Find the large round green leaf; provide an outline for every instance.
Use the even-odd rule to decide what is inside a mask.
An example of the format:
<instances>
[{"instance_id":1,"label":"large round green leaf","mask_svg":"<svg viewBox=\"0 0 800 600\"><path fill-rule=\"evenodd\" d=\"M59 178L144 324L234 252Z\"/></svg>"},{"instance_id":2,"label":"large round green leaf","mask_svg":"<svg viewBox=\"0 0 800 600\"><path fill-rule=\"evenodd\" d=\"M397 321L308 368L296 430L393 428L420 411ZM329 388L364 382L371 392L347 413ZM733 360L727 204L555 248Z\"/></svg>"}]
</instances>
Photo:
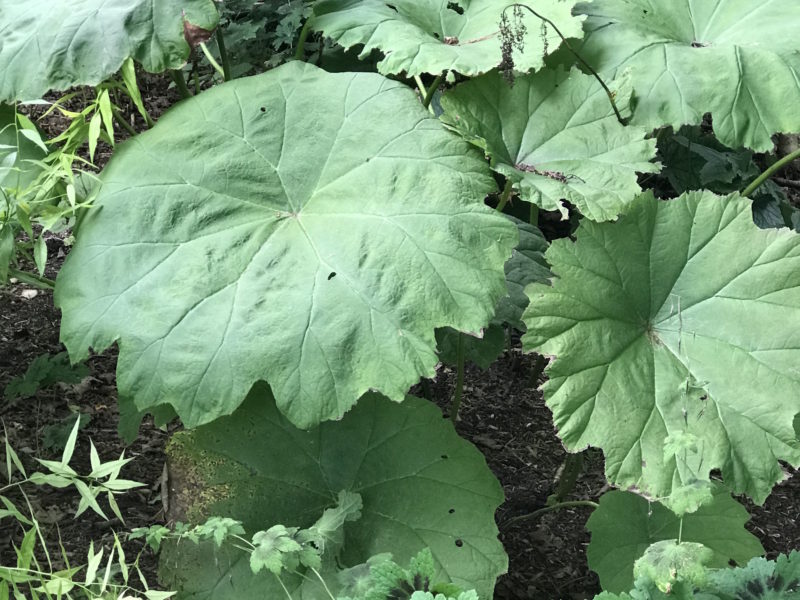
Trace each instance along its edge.
<instances>
[{"instance_id":1,"label":"large round green leaf","mask_svg":"<svg viewBox=\"0 0 800 600\"><path fill-rule=\"evenodd\" d=\"M427 113L409 88L375 74L332 74L297 61L265 74L219 86L175 107L152 129L122 146L106 168L99 195L59 276L56 301L63 311L62 338L75 360L120 339L118 383L121 396L134 399L139 410L170 403L189 427L234 411L257 380L269 381L281 410L299 427L341 416L370 388L399 401L420 376L433 376L436 363L434 328L448 326L476 334L486 325L505 290L503 265L518 240L515 225L483 204L484 195L495 186L484 160Z\"/></svg>"},{"instance_id":2,"label":"large round green leaf","mask_svg":"<svg viewBox=\"0 0 800 600\"><path fill-rule=\"evenodd\" d=\"M624 69L631 68L638 101L632 123L652 128L667 125L700 124L705 113L712 112L715 133L721 142L730 147L745 146L762 152L773 148L771 137L775 132L800 132L800 55L796 38L798 7L796 0L718 0L714 2L702 0L597 0L577 6L576 11L589 15L584 24L585 42L578 50L585 60L605 76L613 77Z\"/></svg>"},{"instance_id":3,"label":"large round green leaf","mask_svg":"<svg viewBox=\"0 0 800 600\"><path fill-rule=\"evenodd\" d=\"M761 503L784 474L778 461L800 465L800 446L793 429L793 419L800 411L800 314L800 236L788 230L759 230L752 221L750 201L735 195L724 198L694 191L666 203L644 194L618 222L601 224L584 221L577 233L577 243L562 239L552 244L546 255L557 278L551 287L537 283L527 288L531 301L524 318L529 330L523 341L526 349L557 357L549 367L544 392L563 442L572 452L591 445L604 449L608 480L623 488L634 487L654 497L664 497L719 467L729 488L748 494Z\"/></svg>"},{"instance_id":4,"label":"large round green leaf","mask_svg":"<svg viewBox=\"0 0 800 600\"><path fill-rule=\"evenodd\" d=\"M548 210L559 210L566 215L562 200L569 200L586 216L597 221L611 220L621 214L640 191L637 181L637 172L657 172L660 168L651 161L656 155L656 141L645 139L646 130L638 127L623 127L616 118L606 94L597 80L574 69L570 72L549 69L516 78L514 86L509 87L498 73L491 73L458 86L443 96L444 120L467 139L482 148L491 159L493 168L512 180L520 190L522 198Z\"/></svg>"},{"instance_id":5,"label":"large round green leaf","mask_svg":"<svg viewBox=\"0 0 800 600\"><path fill-rule=\"evenodd\" d=\"M504 9L515 3L508 0L321 0L315 4L313 27L346 48L363 44L360 57L368 57L374 48L383 51L385 56L378 64L379 72L386 74L405 73L410 76L426 73L440 74L448 70L471 76L486 72L498 66L502 61L500 19ZM541 68L546 51L559 47L561 40L550 27L542 29L542 22L525 11L521 22L528 31L521 37L525 50L514 54L515 67L521 71ZM582 35L581 18L571 15L574 0L542 0L535 3L536 10L556 24L566 37L578 38ZM511 8L506 15L513 22Z\"/></svg>"},{"instance_id":6,"label":"large round green leaf","mask_svg":"<svg viewBox=\"0 0 800 600\"><path fill-rule=\"evenodd\" d=\"M219 15L212 0L32 0L4 2L0 16L0 64L4 70L0 82L0 101L26 100L40 98L49 90L61 90L78 85L95 85L114 74L128 57L134 58L148 71L157 72L180 67L187 59L190 48L185 37L210 35L217 25Z\"/></svg>"},{"instance_id":7,"label":"large round green leaf","mask_svg":"<svg viewBox=\"0 0 800 600\"><path fill-rule=\"evenodd\" d=\"M360 519L346 523L342 566L354 566L381 552L391 552L395 561L404 564L422 548L430 547L436 563L437 579L449 580L466 589L475 588L482 597L490 598L496 578L506 570L508 560L499 540L493 514L503 499L502 489L476 448L461 438L433 404L411 396L399 405L375 394L366 396L339 422L329 422L312 431L299 431L280 415L266 390L259 385L237 413L192 431L177 434L169 446L173 502L193 523L212 515L225 515L242 521L249 534L277 523L304 528L316 520L326 507L333 506L341 489L360 494L363 502ZM187 573L182 568L172 574L184 592L197 592L217 586L215 593L223 593L230 584L220 576L232 569L242 572L234 563L206 561L201 569ZM192 544L184 544L186 564L195 564ZM238 582L239 587L247 590L247 583ZM216 599L232 596L207 595Z\"/></svg>"},{"instance_id":8,"label":"large round green leaf","mask_svg":"<svg viewBox=\"0 0 800 600\"><path fill-rule=\"evenodd\" d=\"M743 527L750 517L746 509L732 498L726 490L717 487L712 502L702 507L697 512L683 516L683 527L678 516L658 502L649 502L640 496L628 492L614 491L604 494L597 509L591 515L586 525L593 536L587 550L587 558L591 569L598 573L602 588L611 592L623 592L632 588L634 580L634 564L653 543L681 538L682 542L693 542L702 544L713 551L713 558L709 566L713 568L724 568L733 560L742 565L755 556L759 556L765 551L757 538Z\"/></svg>"}]
</instances>

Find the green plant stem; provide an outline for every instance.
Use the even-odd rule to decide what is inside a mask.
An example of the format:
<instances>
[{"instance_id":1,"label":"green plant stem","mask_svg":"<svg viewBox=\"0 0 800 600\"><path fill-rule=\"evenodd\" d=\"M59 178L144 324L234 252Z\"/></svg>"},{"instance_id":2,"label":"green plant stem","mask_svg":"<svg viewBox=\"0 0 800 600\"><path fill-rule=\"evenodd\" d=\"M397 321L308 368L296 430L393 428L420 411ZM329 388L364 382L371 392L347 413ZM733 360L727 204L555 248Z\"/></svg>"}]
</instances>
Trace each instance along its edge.
<instances>
[{"instance_id":1,"label":"green plant stem","mask_svg":"<svg viewBox=\"0 0 800 600\"><path fill-rule=\"evenodd\" d=\"M193 96L192 95L186 83L186 81L181 70L176 69L170 71L172 77L176 85L177 90L183 99L187 99Z\"/></svg>"},{"instance_id":2,"label":"green plant stem","mask_svg":"<svg viewBox=\"0 0 800 600\"><path fill-rule=\"evenodd\" d=\"M115 121L132 136L138 135L136 131L125 119L122 115L117 107L112 106L112 114Z\"/></svg>"},{"instance_id":3,"label":"green plant stem","mask_svg":"<svg viewBox=\"0 0 800 600\"><path fill-rule=\"evenodd\" d=\"M742 196L748 197L772 175L794 160L800 158L800 149L798 149L793 152L783 157L768 168L741 192Z\"/></svg>"},{"instance_id":4,"label":"green plant stem","mask_svg":"<svg viewBox=\"0 0 800 600\"><path fill-rule=\"evenodd\" d=\"M231 73L232 73L229 54L228 54L221 27L217 27L215 34L223 69L223 77L225 81L229 81L232 77Z\"/></svg>"},{"instance_id":5,"label":"green plant stem","mask_svg":"<svg viewBox=\"0 0 800 600\"><path fill-rule=\"evenodd\" d=\"M531 225L538 227L539 217L539 208L536 204L531 204L530 208L530 212L529 221Z\"/></svg>"},{"instance_id":6,"label":"green plant stem","mask_svg":"<svg viewBox=\"0 0 800 600\"><path fill-rule=\"evenodd\" d=\"M55 288L55 281L48 278L22 271L10 266L8 272L10 277L13 277L24 283L36 286L43 289L52 290Z\"/></svg>"},{"instance_id":7,"label":"green plant stem","mask_svg":"<svg viewBox=\"0 0 800 600\"><path fill-rule=\"evenodd\" d=\"M317 577L321 583L325 591L328 595L331 600L336 600L328 586L325 581L320 574L314 567L311 566L309 567L312 571Z\"/></svg>"},{"instance_id":8,"label":"green plant stem","mask_svg":"<svg viewBox=\"0 0 800 600\"><path fill-rule=\"evenodd\" d=\"M284 592L286 596L289 600L292 600L292 597L290 593L287 588L286 588L279 575L275 574L275 576Z\"/></svg>"},{"instance_id":9,"label":"green plant stem","mask_svg":"<svg viewBox=\"0 0 800 600\"><path fill-rule=\"evenodd\" d=\"M683 523L684 519L682 515L679 521L678 543L679 544L683 543L682 542L682 535Z\"/></svg>"},{"instance_id":10,"label":"green plant stem","mask_svg":"<svg viewBox=\"0 0 800 600\"><path fill-rule=\"evenodd\" d=\"M627 125L618 109L614 99L614 95L599 75L572 47L553 21L535 11L528 5L520 3L516 3L508 6L503 10L503 13L510 8L517 7L527 10L537 18L551 26L556 33L561 39L563 44L594 77L602 87L606 94L617 119L623 125Z\"/></svg>"},{"instance_id":11,"label":"green plant stem","mask_svg":"<svg viewBox=\"0 0 800 600\"><path fill-rule=\"evenodd\" d=\"M420 92L420 94L423 100L427 97L428 93L427 89L422 81L421 77L419 75L415 75L414 80ZM429 112L432 114L435 114L432 106L428 105L427 107Z\"/></svg>"},{"instance_id":12,"label":"green plant stem","mask_svg":"<svg viewBox=\"0 0 800 600\"><path fill-rule=\"evenodd\" d=\"M599 505L592 501L582 500L580 501L568 501L545 507L537 510L531 513L517 516L505 521L504 526L507 526L521 521L534 519L546 513L563 508L587 506L596 509Z\"/></svg>"},{"instance_id":13,"label":"green plant stem","mask_svg":"<svg viewBox=\"0 0 800 600\"><path fill-rule=\"evenodd\" d=\"M303 60L305 48L305 43L310 32L310 28L312 17L307 18L299 35L295 55L295 59L299 60Z\"/></svg>"},{"instance_id":14,"label":"green plant stem","mask_svg":"<svg viewBox=\"0 0 800 600\"><path fill-rule=\"evenodd\" d=\"M459 332L457 344L457 376L453 399L450 411L450 418L454 425L456 422L462 399L463 391L465 361L464 354L464 334Z\"/></svg>"},{"instance_id":15,"label":"green plant stem","mask_svg":"<svg viewBox=\"0 0 800 600\"><path fill-rule=\"evenodd\" d=\"M497 206L496 209L499 213L503 211L510 198L511 194L513 190L513 183L511 179L507 179L506 183Z\"/></svg>"},{"instance_id":16,"label":"green plant stem","mask_svg":"<svg viewBox=\"0 0 800 600\"><path fill-rule=\"evenodd\" d=\"M201 49L206 58L212 66L223 79L223 80L227 81L224 69L216 60L210 52L207 47L205 43L200 43Z\"/></svg>"},{"instance_id":17,"label":"green plant stem","mask_svg":"<svg viewBox=\"0 0 800 600\"><path fill-rule=\"evenodd\" d=\"M428 89L423 101L423 106L429 108L434 95L436 91L439 87L443 79L443 75L439 74L434 80Z\"/></svg>"}]
</instances>

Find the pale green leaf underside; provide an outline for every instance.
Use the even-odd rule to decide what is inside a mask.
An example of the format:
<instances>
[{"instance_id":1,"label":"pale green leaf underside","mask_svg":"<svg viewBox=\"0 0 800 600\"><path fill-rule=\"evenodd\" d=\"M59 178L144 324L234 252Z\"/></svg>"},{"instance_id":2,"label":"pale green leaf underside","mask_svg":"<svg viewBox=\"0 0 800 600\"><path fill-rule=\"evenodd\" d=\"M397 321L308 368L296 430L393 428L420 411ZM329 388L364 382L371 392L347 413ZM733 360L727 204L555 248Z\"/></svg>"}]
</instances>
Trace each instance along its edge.
<instances>
[{"instance_id":1,"label":"pale green leaf underside","mask_svg":"<svg viewBox=\"0 0 800 600\"><path fill-rule=\"evenodd\" d=\"M410 76L426 73L439 74L449 70L473 77L499 66L502 58L499 24L503 9L514 3L508 0L461 0L454 2L447 0L322 0L315 5L314 28L346 48L363 43L362 57L366 57L376 48L386 55L378 64L379 72L386 74L405 73ZM543 37L540 21L526 12L523 19L527 32L524 36L524 51L514 54L516 69L524 72L542 67L546 48L551 52L562 43L550 26ZM536 3L536 10L554 22L568 39L582 37L581 18L570 14L575 1L542 0ZM506 13L511 20L512 9ZM459 5L462 15L455 9Z\"/></svg>"},{"instance_id":2,"label":"pale green leaf underside","mask_svg":"<svg viewBox=\"0 0 800 600\"><path fill-rule=\"evenodd\" d=\"M800 132L800 56L796 38L798 7L796 0L628 0L599 0L577 6L576 11L589 15L584 24L585 42L578 50L587 62L607 77L631 67L638 100L632 123L652 128L667 125L699 124L706 112L712 112L715 134L724 145L735 148L743 146L760 151L770 151L773 146L771 136L776 132Z\"/></svg>"},{"instance_id":3,"label":"pale green leaf underside","mask_svg":"<svg viewBox=\"0 0 800 600\"><path fill-rule=\"evenodd\" d=\"M460 85L443 96L444 120L466 138L485 150L495 169L513 180L523 199L548 210L558 210L567 215L561 200L568 200L590 219L600 221L613 219L622 213L640 191L637 181L637 172L658 172L658 165L651 162L656 156L656 141L644 139L647 131L639 127L623 127L616 119L606 94L597 80L578 71L544 70L535 74L517 77L513 87L509 87L498 73L491 73Z\"/></svg>"},{"instance_id":4,"label":"pale green leaf underside","mask_svg":"<svg viewBox=\"0 0 800 600\"><path fill-rule=\"evenodd\" d=\"M701 543L714 552L710 567L725 568L731 559L742 565L755 556L761 555L764 551L758 538L744 528L750 517L746 509L732 498L726 490L719 488L714 491L714 500L694 513L685 515L681 533L679 517L658 502L649 502L640 496L628 492L614 491L604 494L600 500L600 504L587 521L587 529L593 534L587 550L587 557L590 568L598 574L603 589L612 592L623 592L632 588L634 580L634 564L651 544L664 540L677 539L680 533L683 541Z\"/></svg>"},{"instance_id":5,"label":"pale green leaf underside","mask_svg":"<svg viewBox=\"0 0 800 600\"><path fill-rule=\"evenodd\" d=\"M721 468L726 485L763 503L773 484L784 476L778 461L800 465L800 446L791 424L800 407L800 330L791 324L800 322L800 236L788 230L759 230L752 222L750 202L735 195L724 198L694 191L670 202L660 202L644 194L617 223L600 224L584 221L577 233L577 243L559 239L545 254L557 278L551 287L535 284L527 289L532 301L524 318L529 330L523 341L526 349L555 356L544 391L560 436L571 451L591 445L604 449L608 480L621 487L635 487L652 496L665 497L674 489L707 476L712 469ZM664 447L668 435L695 435L697 450L665 455Z\"/></svg>"},{"instance_id":6,"label":"pale green leaf underside","mask_svg":"<svg viewBox=\"0 0 800 600\"><path fill-rule=\"evenodd\" d=\"M242 521L249 533L276 523L305 527L317 519L324 509L334 505L340 490L358 493L364 501L360 519L345 524L343 566L354 566L381 552L391 552L396 562L404 563L424 547L430 548L435 560L438 580L449 580L466 589L476 588L482 597L490 598L496 578L506 570L508 560L499 540L493 514L503 499L502 489L476 448L459 437L434 404L409 396L403 404L395 404L375 394L368 395L338 423L323 423L316 431L299 431L280 415L266 390L259 386L238 412L199 429L176 436L169 450L174 481L179 482L174 497L192 520L202 520L211 514L224 514ZM216 584L222 575L205 563L197 573L177 573L185 589L198 591ZM190 557L194 548L188 543L183 550Z\"/></svg>"},{"instance_id":7,"label":"pale green leaf underside","mask_svg":"<svg viewBox=\"0 0 800 600\"><path fill-rule=\"evenodd\" d=\"M3 76L0 80L0 101L40 99L48 90L62 90L79 85L96 85L117 72L126 58L132 57L152 73L180 67L187 59L190 49L184 38L184 21L208 31L216 27L219 16L213 0L58 0L26 0L5 2L0 13L0 63L3 67Z\"/></svg>"},{"instance_id":8,"label":"pale green leaf underside","mask_svg":"<svg viewBox=\"0 0 800 600\"><path fill-rule=\"evenodd\" d=\"M482 203L494 185L483 159L426 112L409 88L375 74L330 74L298 61L256 77L241 79L208 91L166 113L157 126L121 147L104 172L102 190L59 277L56 301L63 311L62 338L75 360L120 339L118 383L121 396L133 398L140 410L171 403L188 427L234 411L257 380L268 381L283 412L300 427L343 415L368 389L378 390L398 402L421 375L432 377L436 363L434 328L445 326L476 333L486 325L505 290L503 266L517 240L516 227Z\"/></svg>"}]
</instances>

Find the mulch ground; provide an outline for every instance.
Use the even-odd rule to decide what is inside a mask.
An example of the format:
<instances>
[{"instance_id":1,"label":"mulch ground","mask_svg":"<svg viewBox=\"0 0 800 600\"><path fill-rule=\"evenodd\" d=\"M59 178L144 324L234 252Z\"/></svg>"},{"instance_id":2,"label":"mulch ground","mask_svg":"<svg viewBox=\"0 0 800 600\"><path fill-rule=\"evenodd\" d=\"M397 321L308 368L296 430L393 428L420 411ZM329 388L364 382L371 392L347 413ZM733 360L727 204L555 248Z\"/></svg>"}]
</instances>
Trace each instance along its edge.
<instances>
[{"instance_id":1,"label":"mulch ground","mask_svg":"<svg viewBox=\"0 0 800 600\"><path fill-rule=\"evenodd\" d=\"M509 573L499 580L495 600L526 599L591 599L599 590L596 576L587 568L585 550L590 538L585 529L588 508L566 509L549 513L537 519L506 524L511 517L527 514L543 506L566 454L554 432L551 416L532 380L536 357L523 354L515 346L485 372L473 367L467 369L464 400L456 430L480 449L505 490L506 502L497 513L503 543L510 557ZM89 376L76 385L57 385L32 397L11 402L0 399L0 410L10 443L16 448L28 468L35 469L34 457L58 459L61 451L44 448L43 441L56 423L73 423L77 411L91 418L81 431L73 463L78 472L89 472L89 438L94 442L102 459L109 460L122 454L135 458L123 471L123 477L144 483L143 487L120 497L119 504L126 523L113 519L106 521L88 511L77 520L72 518L79 499L74 492L42 487L30 495L31 504L51 541L60 539L70 563L83 564L90 541L110 546L114 533L165 521L160 492L164 481L164 447L169 435L146 420L135 443L127 447L117 435L117 402L115 382L115 353L111 351L88 359ZM51 294L19 283L0 289L0 393L11 379L21 376L36 356L64 351L59 342L59 312L54 308ZM795 519L800 510L800 477L794 477L777 486L763 507L748 506L753 517L747 527L761 539L769 557L800 547L800 524ZM586 452L585 466L570 499L596 500L607 488L603 474L603 457L597 450ZM149 109L155 118L176 99L161 79L143 85ZM446 411L454 383L454 373L443 367L431 387L435 401ZM0 522L0 565L13 560L12 541L18 543L20 531L7 519ZM51 259L47 275L54 278L67 250L58 238L48 241ZM155 582L156 559L148 550L140 556L140 565L151 584ZM128 542L125 550L130 559L142 549L141 542ZM55 130L64 125L55 121L48 123ZM101 147L102 161L111 149Z\"/></svg>"}]
</instances>

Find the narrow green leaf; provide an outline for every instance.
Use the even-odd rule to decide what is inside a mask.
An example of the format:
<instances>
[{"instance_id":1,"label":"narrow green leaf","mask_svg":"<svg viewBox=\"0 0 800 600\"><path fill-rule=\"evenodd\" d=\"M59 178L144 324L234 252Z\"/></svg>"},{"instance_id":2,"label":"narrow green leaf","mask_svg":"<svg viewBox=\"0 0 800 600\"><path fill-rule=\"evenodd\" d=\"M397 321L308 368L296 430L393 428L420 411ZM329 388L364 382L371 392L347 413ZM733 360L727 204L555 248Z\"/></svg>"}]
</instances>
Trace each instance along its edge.
<instances>
[{"instance_id":1,"label":"narrow green leaf","mask_svg":"<svg viewBox=\"0 0 800 600\"><path fill-rule=\"evenodd\" d=\"M95 446L92 440L90 438L90 463L92 470L92 474L90 474L90 477L97 477L93 474L101 467L101 464L99 456Z\"/></svg>"},{"instance_id":2,"label":"narrow green leaf","mask_svg":"<svg viewBox=\"0 0 800 600\"><path fill-rule=\"evenodd\" d=\"M169 592L152 590L144 591L144 595L147 600L165 600L172 597L176 595L177 592Z\"/></svg>"},{"instance_id":3,"label":"narrow green leaf","mask_svg":"<svg viewBox=\"0 0 800 600\"><path fill-rule=\"evenodd\" d=\"M4 425L4 441L6 456L7 474L9 483L11 483L13 471L12 465L16 467L23 477L27 477L26 472L16 452L13 448L8 440L8 435Z\"/></svg>"},{"instance_id":4,"label":"narrow green leaf","mask_svg":"<svg viewBox=\"0 0 800 600\"><path fill-rule=\"evenodd\" d=\"M55 474L67 477L77 477L77 473L67 464L61 462L35 458L37 461Z\"/></svg>"},{"instance_id":5,"label":"narrow green leaf","mask_svg":"<svg viewBox=\"0 0 800 600\"><path fill-rule=\"evenodd\" d=\"M108 140L110 145L114 146L114 128L112 107L109 93L107 89L103 89L100 94L97 101L104 126L108 135Z\"/></svg>"},{"instance_id":6,"label":"narrow green leaf","mask_svg":"<svg viewBox=\"0 0 800 600\"><path fill-rule=\"evenodd\" d=\"M57 488L65 488L71 485L74 477L55 474L45 474L37 472L32 474L29 479L33 483L37 485L50 485Z\"/></svg>"},{"instance_id":7,"label":"narrow green leaf","mask_svg":"<svg viewBox=\"0 0 800 600\"><path fill-rule=\"evenodd\" d=\"M138 482L129 480L119 479L114 480L110 480L101 484L106 488L113 491L124 491L132 489L143 486L145 484Z\"/></svg>"},{"instance_id":8,"label":"narrow green leaf","mask_svg":"<svg viewBox=\"0 0 800 600\"><path fill-rule=\"evenodd\" d=\"M140 91L137 83L134 63L132 59L128 58L123 63L121 69L121 73L127 92L142 117L148 120L148 114L143 103Z\"/></svg>"},{"instance_id":9,"label":"narrow green leaf","mask_svg":"<svg viewBox=\"0 0 800 600\"><path fill-rule=\"evenodd\" d=\"M20 204L18 204L16 214L17 219L23 229L27 234L29 238L33 238L34 236L28 213L24 207Z\"/></svg>"},{"instance_id":10,"label":"narrow green leaf","mask_svg":"<svg viewBox=\"0 0 800 600\"><path fill-rule=\"evenodd\" d=\"M0 284L4 284L8 279L8 273L9 265L14 253L14 235L11 226L7 223L2 226L0 230Z\"/></svg>"},{"instance_id":11,"label":"narrow green leaf","mask_svg":"<svg viewBox=\"0 0 800 600\"><path fill-rule=\"evenodd\" d=\"M90 488L86 483L79 479L75 479L73 483L80 495L81 499L74 518L78 518L87 508L91 508L96 513L104 519L108 520L108 518L98 504L96 497L100 490L97 488Z\"/></svg>"},{"instance_id":12,"label":"narrow green leaf","mask_svg":"<svg viewBox=\"0 0 800 600\"><path fill-rule=\"evenodd\" d=\"M86 573L84 581L85 585L89 585L95 582L98 570L101 563L104 552L102 546L97 554L94 553L93 541L91 541L89 550L86 569Z\"/></svg>"},{"instance_id":13,"label":"narrow green leaf","mask_svg":"<svg viewBox=\"0 0 800 600\"><path fill-rule=\"evenodd\" d=\"M63 452L61 462L63 465L67 465L71 460L74 451L80 424L80 419L79 416L76 420L68 439Z\"/></svg>"},{"instance_id":14,"label":"narrow green leaf","mask_svg":"<svg viewBox=\"0 0 800 600\"><path fill-rule=\"evenodd\" d=\"M71 183L66 186L66 193L68 201L71 207L75 209L76 201L76 195L75 186Z\"/></svg>"},{"instance_id":15,"label":"narrow green leaf","mask_svg":"<svg viewBox=\"0 0 800 600\"><path fill-rule=\"evenodd\" d=\"M20 547L15 549L17 556L17 568L23 570L28 570L34 557L34 550L36 539L36 527L34 526L27 530L24 535Z\"/></svg>"},{"instance_id":16,"label":"narrow green leaf","mask_svg":"<svg viewBox=\"0 0 800 600\"><path fill-rule=\"evenodd\" d=\"M48 149L37 130L22 129L18 131L21 135L33 143L41 149L44 153L48 153Z\"/></svg>"},{"instance_id":17,"label":"narrow green leaf","mask_svg":"<svg viewBox=\"0 0 800 600\"><path fill-rule=\"evenodd\" d=\"M99 112L96 112L92 117L89 124L88 139L90 160L94 162L94 155L96 148L97 142L100 136L101 124L102 124L101 120L102 118Z\"/></svg>"},{"instance_id":18,"label":"narrow green leaf","mask_svg":"<svg viewBox=\"0 0 800 600\"><path fill-rule=\"evenodd\" d=\"M107 494L107 499L110 507L114 515L124 524L126 523L122 515L113 493L109 491Z\"/></svg>"},{"instance_id":19,"label":"narrow green leaf","mask_svg":"<svg viewBox=\"0 0 800 600\"><path fill-rule=\"evenodd\" d=\"M38 129L34 123L23 113L17 112L16 115L17 120L20 126L23 130L34 131L38 132ZM45 153L47 150L45 147Z\"/></svg>"},{"instance_id":20,"label":"narrow green leaf","mask_svg":"<svg viewBox=\"0 0 800 600\"><path fill-rule=\"evenodd\" d=\"M132 458L125 459L121 457L119 459L100 464L90 473L89 477L97 479L108 476L111 480L116 479L122 466L130 462Z\"/></svg>"},{"instance_id":21,"label":"narrow green leaf","mask_svg":"<svg viewBox=\"0 0 800 600\"><path fill-rule=\"evenodd\" d=\"M111 575L112 565L113 565L116 548L116 545L113 545L107 561L105 570L103 580L100 587L99 594L102 595L105 591L108 585Z\"/></svg>"},{"instance_id":22,"label":"narrow green leaf","mask_svg":"<svg viewBox=\"0 0 800 600\"><path fill-rule=\"evenodd\" d=\"M40 275L44 275L47 259L48 250L43 235L39 235L39 236L34 243L34 260L38 271Z\"/></svg>"},{"instance_id":23,"label":"narrow green leaf","mask_svg":"<svg viewBox=\"0 0 800 600\"><path fill-rule=\"evenodd\" d=\"M27 525L33 525L32 521L23 515L9 499L4 496L0 496L0 501L5 506L5 510L0 510L0 518L7 516L13 516L18 521Z\"/></svg>"},{"instance_id":24,"label":"narrow green leaf","mask_svg":"<svg viewBox=\"0 0 800 600\"><path fill-rule=\"evenodd\" d=\"M114 536L114 547L116 548L118 556L117 561L118 566L124 582L126 584L128 583L129 575L128 567L126 561L124 550L115 531Z\"/></svg>"}]
</instances>

